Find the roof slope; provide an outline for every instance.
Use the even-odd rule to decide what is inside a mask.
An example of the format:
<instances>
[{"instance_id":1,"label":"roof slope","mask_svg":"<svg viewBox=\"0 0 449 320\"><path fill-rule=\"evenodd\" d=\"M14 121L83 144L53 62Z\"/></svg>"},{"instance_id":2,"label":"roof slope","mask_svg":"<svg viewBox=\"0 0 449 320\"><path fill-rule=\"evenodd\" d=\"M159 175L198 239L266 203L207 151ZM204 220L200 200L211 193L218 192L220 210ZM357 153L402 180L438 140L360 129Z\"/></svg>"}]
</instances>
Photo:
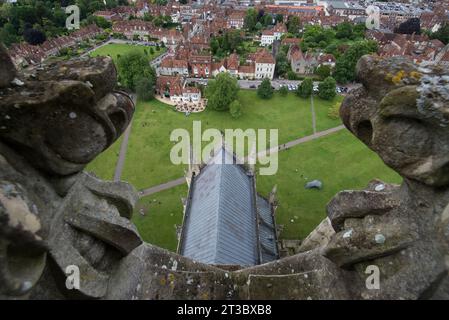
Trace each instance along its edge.
<instances>
[{"instance_id":1,"label":"roof slope","mask_svg":"<svg viewBox=\"0 0 449 320\"><path fill-rule=\"evenodd\" d=\"M181 240L180 254L203 263L219 265L233 265L248 266L273 260L277 258L277 251L274 231L274 220L271 213L271 207L268 201L255 194L253 176L248 174L241 165L233 164L234 156L221 147L207 166L203 168L198 176L194 178L191 186ZM264 246L268 250L261 250Z\"/></svg>"}]
</instances>

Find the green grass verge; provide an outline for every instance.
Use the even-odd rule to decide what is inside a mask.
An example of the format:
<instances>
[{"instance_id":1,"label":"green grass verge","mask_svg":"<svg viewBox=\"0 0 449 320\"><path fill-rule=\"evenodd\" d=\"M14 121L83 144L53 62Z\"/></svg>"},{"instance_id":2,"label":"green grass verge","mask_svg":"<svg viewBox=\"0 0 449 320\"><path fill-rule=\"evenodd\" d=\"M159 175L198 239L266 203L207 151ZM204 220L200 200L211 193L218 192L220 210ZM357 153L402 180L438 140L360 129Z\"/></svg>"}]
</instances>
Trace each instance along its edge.
<instances>
[{"instance_id":1,"label":"green grass verge","mask_svg":"<svg viewBox=\"0 0 449 320\"><path fill-rule=\"evenodd\" d=\"M166 48L161 48L158 52L155 47L145 46L139 45L135 45L116 43L111 43L97 49L89 55L92 57L101 56L110 56L116 63L118 55L122 55L133 50L137 50L143 53L147 52L148 61L152 60L166 51ZM153 48L154 52L152 55L150 52L150 48Z\"/></svg>"},{"instance_id":2,"label":"green grass verge","mask_svg":"<svg viewBox=\"0 0 449 320\"><path fill-rule=\"evenodd\" d=\"M135 209L132 221L134 222L138 230L144 241L172 251L176 251L177 246L176 229L176 225L182 225L183 209L181 197L186 197L187 193L187 184L163 191L153 195L142 198L138 203ZM141 215L142 211L145 215Z\"/></svg>"},{"instance_id":3,"label":"green grass verge","mask_svg":"<svg viewBox=\"0 0 449 320\"><path fill-rule=\"evenodd\" d=\"M403 179L392 170L388 168L376 154L370 150L350 133L346 130L311 141L279 153L279 169L277 174L273 176L260 176L257 180L258 192L266 196L276 183L278 187L278 194L279 206L276 216L276 220L279 225L285 225L281 237L285 239L304 239L326 216L326 205L336 193L343 190L362 189L373 179L377 178L392 183L400 183ZM324 186L323 190L308 190L304 188L307 182L316 179L322 180Z\"/></svg>"},{"instance_id":4,"label":"green grass verge","mask_svg":"<svg viewBox=\"0 0 449 320\"><path fill-rule=\"evenodd\" d=\"M343 97L338 95L337 97L330 101L323 100L317 97L314 97L314 105L316 117L316 127L318 132L341 125L342 123L340 119L332 119L328 116L329 108L333 106L338 102L342 103Z\"/></svg>"},{"instance_id":5,"label":"green grass verge","mask_svg":"<svg viewBox=\"0 0 449 320\"><path fill-rule=\"evenodd\" d=\"M113 180L115 170L120 150L120 147L123 140L123 135L119 139L106 150L95 158L86 168L87 171L92 172L97 176L102 179L107 180Z\"/></svg>"}]
</instances>

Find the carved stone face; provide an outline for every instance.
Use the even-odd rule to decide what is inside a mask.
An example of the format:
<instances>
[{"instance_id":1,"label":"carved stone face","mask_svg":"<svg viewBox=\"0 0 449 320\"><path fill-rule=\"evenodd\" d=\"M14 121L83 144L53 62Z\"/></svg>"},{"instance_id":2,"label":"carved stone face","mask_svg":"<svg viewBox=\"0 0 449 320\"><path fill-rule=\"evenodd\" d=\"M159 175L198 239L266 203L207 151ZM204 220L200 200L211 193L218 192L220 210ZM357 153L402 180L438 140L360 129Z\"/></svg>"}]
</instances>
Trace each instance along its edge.
<instances>
[{"instance_id":1,"label":"carved stone face","mask_svg":"<svg viewBox=\"0 0 449 320\"><path fill-rule=\"evenodd\" d=\"M449 71L437 66L419 68L403 58L395 58L384 60L370 56L366 56L359 61L357 68L358 76L362 81L363 87L350 94L343 103L341 109L341 116L346 126L350 130L369 147L379 154L386 164L404 176L431 186L445 186L449 184Z\"/></svg>"},{"instance_id":2,"label":"carved stone face","mask_svg":"<svg viewBox=\"0 0 449 320\"><path fill-rule=\"evenodd\" d=\"M0 101L0 139L23 153L34 166L53 175L68 175L78 172L117 139L129 124L134 108L132 100L126 93L114 90L116 79L116 70L110 58L98 58L87 61L75 61L51 64L42 69L37 68L28 72L25 76L22 84L1 89L3 97Z\"/></svg>"},{"instance_id":3,"label":"carved stone face","mask_svg":"<svg viewBox=\"0 0 449 320\"><path fill-rule=\"evenodd\" d=\"M54 63L30 70L21 76L17 74L4 48L0 46L0 68L2 76L0 85L0 294L16 297L31 293L39 282L49 260L59 267L57 274L63 274L68 265L75 264L97 280L86 283L87 279L82 279L83 287L76 294L87 297L99 297L105 294L111 264L142 243L136 231L129 221L136 198L132 186L118 183L103 183L86 175L74 175L118 138L127 127L134 111L134 104L128 94L114 90L116 83L116 70L110 58L100 58ZM52 175L49 184L39 171Z\"/></svg>"}]
</instances>

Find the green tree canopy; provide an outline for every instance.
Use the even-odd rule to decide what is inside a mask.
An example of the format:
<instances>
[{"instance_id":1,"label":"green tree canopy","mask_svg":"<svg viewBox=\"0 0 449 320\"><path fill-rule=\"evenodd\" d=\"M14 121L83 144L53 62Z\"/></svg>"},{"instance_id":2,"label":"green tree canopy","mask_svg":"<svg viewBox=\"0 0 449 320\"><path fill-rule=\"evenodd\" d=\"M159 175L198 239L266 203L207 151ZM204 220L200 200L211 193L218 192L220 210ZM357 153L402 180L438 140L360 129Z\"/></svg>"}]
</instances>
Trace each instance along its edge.
<instances>
[{"instance_id":1,"label":"green tree canopy","mask_svg":"<svg viewBox=\"0 0 449 320\"><path fill-rule=\"evenodd\" d=\"M273 19L271 15L269 14L265 14L261 20L262 20L262 24L266 27L270 25L272 25L273 21Z\"/></svg>"},{"instance_id":2,"label":"green tree canopy","mask_svg":"<svg viewBox=\"0 0 449 320\"><path fill-rule=\"evenodd\" d=\"M299 31L300 24L300 20L298 16L290 16L288 17L287 26L288 32L293 34L297 34Z\"/></svg>"},{"instance_id":3,"label":"green tree canopy","mask_svg":"<svg viewBox=\"0 0 449 320\"><path fill-rule=\"evenodd\" d=\"M319 94L318 94L321 99L328 100L332 100L336 95L336 82L334 78L330 77L329 77L319 84Z\"/></svg>"},{"instance_id":4,"label":"green tree canopy","mask_svg":"<svg viewBox=\"0 0 449 320\"><path fill-rule=\"evenodd\" d=\"M281 14L276 14L275 19L276 22L283 22L283 15Z\"/></svg>"},{"instance_id":5,"label":"green tree canopy","mask_svg":"<svg viewBox=\"0 0 449 320\"><path fill-rule=\"evenodd\" d=\"M244 20L244 27L249 31L254 31L258 20L258 15L257 11L253 8L251 8L247 10L246 13Z\"/></svg>"},{"instance_id":6,"label":"green tree canopy","mask_svg":"<svg viewBox=\"0 0 449 320\"><path fill-rule=\"evenodd\" d=\"M363 40L356 43L349 47L337 60L335 70L333 75L338 82L342 84L355 80L356 75L355 73L356 65L359 59L364 55L376 52L377 50L377 43L374 41L367 41Z\"/></svg>"},{"instance_id":7,"label":"green tree canopy","mask_svg":"<svg viewBox=\"0 0 449 320\"><path fill-rule=\"evenodd\" d=\"M151 79L153 85L156 81L156 74L154 69L150 67L148 59L143 52L136 50L132 50L132 51L125 53L118 58L117 64L119 75L119 79L122 85L127 88L131 90L135 90L137 82L140 78L147 78Z\"/></svg>"},{"instance_id":8,"label":"green tree canopy","mask_svg":"<svg viewBox=\"0 0 449 320\"><path fill-rule=\"evenodd\" d=\"M353 27L351 23L347 22L344 22L336 26L336 38L341 39L351 39L353 36Z\"/></svg>"},{"instance_id":9,"label":"green tree canopy","mask_svg":"<svg viewBox=\"0 0 449 320\"><path fill-rule=\"evenodd\" d=\"M280 51L276 56L276 65L275 67L277 75L285 75L290 69L290 65L287 58L286 54L282 51Z\"/></svg>"},{"instance_id":10,"label":"green tree canopy","mask_svg":"<svg viewBox=\"0 0 449 320\"><path fill-rule=\"evenodd\" d=\"M313 80L310 78L305 78L302 82L298 87L296 94L300 97L304 98L308 98L312 95L313 91Z\"/></svg>"},{"instance_id":11,"label":"green tree canopy","mask_svg":"<svg viewBox=\"0 0 449 320\"><path fill-rule=\"evenodd\" d=\"M328 65L322 65L316 68L315 73L317 75L323 80L331 75L331 67Z\"/></svg>"},{"instance_id":12,"label":"green tree canopy","mask_svg":"<svg viewBox=\"0 0 449 320\"><path fill-rule=\"evenodd\" d=\"M449 44L449 23L447 23L437 31L431 34L431 38L433 39L437 39L441 41L445 44Z\"/></svg>"},{"instance_id":13,"label":"green tree canopy","mask_svg":"<svg viewBox=\"0 0 449 320\"><path fill-rule=\"evenodd\" d=\"M283 86L279 89L279 93L281 96L285 96L284 97L288 95L288 90L287 86Z\"/></svg>"},{"instance_id":14,"label":"green tree canopy","mask_svg":"<svg viewBox=\"0 0 449 320\"><path fill-rule=\"evenodd\" d=\"M225 111L229 109L230 105L237 97L239 89L238 85L237 80L227 73L219 73L214 80L209 81L206 91L206 96L208 99L208 106L215 110L221 111Z\"/></svg>"},{"instance_id":15,"label":"green tree canopy","mask_svg":"<svg viewBox=\"0 0 449 320\"><path fill-rule=\"evenodd\" d=\"M149 100L153 99L154 95L154 83L152 78L150 77L142 77L136 80L136 92L138 99L143 100Z\"/></svg>"},{"instance_id":16,"label":"green tree canopy","mask_svg":"<svg viewBox=\"0 0 449 320\"><path fill-rule=\"evenodd\" d=\"M239 101L238 100L234 100L230 105L230 108L229 108L231 116L235 119L240 118L242 114L241 105Z\"/></svg>"},{"instance_id":17,"label":"green tree canopy","mask_svg":"<svg viewBox=\"0 0 449 320\"><path fill-rule=\"evenodd\" d=\"M267 78L264 78L260 86L258 87L257 94L260 98L265 99L270 99L273 95L274 91L271 85L271 81Z\"/></svg>"}]
</instances>

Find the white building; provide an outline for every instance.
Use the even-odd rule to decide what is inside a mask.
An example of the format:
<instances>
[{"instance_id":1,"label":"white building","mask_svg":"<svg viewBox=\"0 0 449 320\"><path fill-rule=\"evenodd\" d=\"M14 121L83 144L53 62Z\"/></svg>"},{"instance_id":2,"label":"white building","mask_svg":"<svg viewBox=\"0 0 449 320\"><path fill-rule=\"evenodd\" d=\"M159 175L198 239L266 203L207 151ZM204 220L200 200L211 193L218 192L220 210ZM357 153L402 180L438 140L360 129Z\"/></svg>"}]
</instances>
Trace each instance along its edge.
<instances>
[{"instance_id":1,"label":"white building","mask_svg":"<svg viewBox=\"0 0 449 320\"><path fill-rule=\"evenodd\" d=\"M182 91L182 101L185 102L199 102L201 99L201 92L198 88L194 87L184 87Z\"/></svg>"},{"instance_id":2,"label":"white building","mask_svg":"<svg viewBox=\"0 0 449 320\"><path fill-rule=\"evenodd\" d=\"M274 76L275 66L275 61L272 55L265 49L261 49L256 53L255 62L255 77L256 79L260 79L267 78L271 80Z\"/></svg>"},{"instance_id":3,"label":"white building","mask_svg":"<svg viewBox=\"0 0 449 320\"><path fill-rule=\"evenodd\" d=\"M260 45L263 46L267 46L272 45L275 39L275 36L273 31L271 30L266 30L262 32L261 40Z\"/></svg>"}]
</instances>

